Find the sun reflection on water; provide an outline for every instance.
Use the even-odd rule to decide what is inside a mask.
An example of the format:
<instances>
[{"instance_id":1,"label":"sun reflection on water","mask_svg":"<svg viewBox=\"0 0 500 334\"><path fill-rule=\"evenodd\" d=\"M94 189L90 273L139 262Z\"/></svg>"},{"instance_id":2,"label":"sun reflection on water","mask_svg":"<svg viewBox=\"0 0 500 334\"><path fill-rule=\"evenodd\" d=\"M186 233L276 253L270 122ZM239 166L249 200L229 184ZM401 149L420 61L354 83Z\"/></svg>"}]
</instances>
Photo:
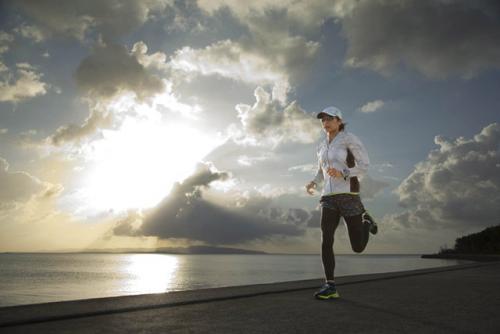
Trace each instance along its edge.
<instances>
[{"instance_id":1,"label":"sun reflection on water","mask_svg":"<svg viewBox=\"0 0 500 334\"><path fill-rule=\"evenodd\" d=\"M176 256L161 254L135 254L130 256L129 262L126 268L126 270L130 277L126 288L129 293L159 293L169 291L176 279L178 264L178 260Z\"/></svg>"}]
</instances>

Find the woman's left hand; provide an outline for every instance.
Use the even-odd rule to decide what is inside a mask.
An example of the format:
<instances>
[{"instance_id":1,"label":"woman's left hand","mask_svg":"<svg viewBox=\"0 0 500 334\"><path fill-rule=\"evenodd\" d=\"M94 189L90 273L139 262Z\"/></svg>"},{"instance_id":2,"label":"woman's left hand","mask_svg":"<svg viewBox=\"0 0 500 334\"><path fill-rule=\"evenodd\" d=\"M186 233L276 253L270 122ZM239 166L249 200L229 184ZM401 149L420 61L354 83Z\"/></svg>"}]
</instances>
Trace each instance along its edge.
<instances>
[{"instance_id":1,"label":"woman's left hand","mask_svg":"<svg viewBox=\"0 0 500 334\"><path fill-rule=\"evenodd\" d=\"M343 177L342 172L334 168L328 168L327 170L327 174L332 177L337 178Z\"/></svg>"}]
</instances>

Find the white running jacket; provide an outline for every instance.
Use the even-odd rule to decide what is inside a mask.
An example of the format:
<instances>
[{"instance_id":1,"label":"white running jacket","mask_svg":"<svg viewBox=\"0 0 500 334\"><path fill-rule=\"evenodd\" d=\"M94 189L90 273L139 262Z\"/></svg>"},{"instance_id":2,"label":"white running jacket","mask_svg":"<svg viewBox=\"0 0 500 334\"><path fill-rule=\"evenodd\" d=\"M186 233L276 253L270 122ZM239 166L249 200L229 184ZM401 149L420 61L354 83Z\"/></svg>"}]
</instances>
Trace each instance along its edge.
<instances>
[{"instance_id":1,"label":"white running jacket","mask_svg":"<svg viewBox=\"0 0 500 334\"><path fill-rule=\"evenodd\" d=\"M313 181L319 186L324 180L322 195L326 195L342 193L353 193L349 177L357 176L358 178L367 172L369 164L369 158L366 149L358 137L344 130L338 133L331 143L328 143L327 135L319 144L317 152L318 160L318 169ZM336 178L328 176L327 171L329 167L334 168L349 175L345 180L343 177ZM355 166L349 169L346 162L347 152L347 147L352 153L355 160Z\"/></svg>"}]
</instances>

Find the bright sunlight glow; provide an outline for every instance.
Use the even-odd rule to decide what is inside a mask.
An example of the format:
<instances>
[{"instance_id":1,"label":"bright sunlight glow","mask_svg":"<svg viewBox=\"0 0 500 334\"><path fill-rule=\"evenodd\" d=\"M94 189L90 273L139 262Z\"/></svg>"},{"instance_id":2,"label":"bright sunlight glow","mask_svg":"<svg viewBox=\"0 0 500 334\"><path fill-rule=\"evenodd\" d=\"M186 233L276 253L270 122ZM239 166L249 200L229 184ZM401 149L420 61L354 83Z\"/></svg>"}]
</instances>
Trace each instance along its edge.
<instances>
[{"instance_id":1,"label":"bright sunlight glow","mask_svg":"<svg viewBox=\"0 0 500 334\"><path fill-rule=\"evenodd\" d=\"M196 165L201 159L220 143L218 139L204 134L185 124L179 123L166 124L160 120L129 118L124 120L119 130L108 130L103 132L103 138L94 144L92 152L93 167L84 183L83 197L90 208L99 211L111 210L120 211L136 208L146 208L154 206L169 193L174 183L181 181L193 173Z\"/></svg>"}]
</instances>

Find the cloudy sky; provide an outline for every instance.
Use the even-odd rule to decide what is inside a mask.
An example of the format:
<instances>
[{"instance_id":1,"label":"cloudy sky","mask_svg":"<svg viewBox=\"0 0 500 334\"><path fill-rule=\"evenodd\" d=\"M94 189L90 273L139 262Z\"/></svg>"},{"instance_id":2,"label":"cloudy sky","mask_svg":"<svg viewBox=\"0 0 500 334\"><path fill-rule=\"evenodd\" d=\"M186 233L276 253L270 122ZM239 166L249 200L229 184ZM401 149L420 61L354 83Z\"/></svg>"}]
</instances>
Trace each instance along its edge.
<instances>
[{"instance_id":1,"label":"cloudy sky","mask_svg":"<svg viewBox=\"0 0 500 334\"><path fill-rule=\"evenodd\" d=\"M315 175L316 147L323 134L314 114L332 104L343 110L349 131L357 135L367 147L371 163L369 173L361 180L362 200L379 223L379 234L368 244L367 253L421 253L437 251L443 245L453 246L455 238L499 223L500 209L500 6L498 1L438 1L258 0L249 5L237 0L57 1L0 1L0 251L80 250L102 248L147 248L195 245L225 246L288 253L318 253L320 244L318 196L307 196L304 187ZM337 230L336 252L351 252L344 227Z\"/></svg>"}]
</instances>

